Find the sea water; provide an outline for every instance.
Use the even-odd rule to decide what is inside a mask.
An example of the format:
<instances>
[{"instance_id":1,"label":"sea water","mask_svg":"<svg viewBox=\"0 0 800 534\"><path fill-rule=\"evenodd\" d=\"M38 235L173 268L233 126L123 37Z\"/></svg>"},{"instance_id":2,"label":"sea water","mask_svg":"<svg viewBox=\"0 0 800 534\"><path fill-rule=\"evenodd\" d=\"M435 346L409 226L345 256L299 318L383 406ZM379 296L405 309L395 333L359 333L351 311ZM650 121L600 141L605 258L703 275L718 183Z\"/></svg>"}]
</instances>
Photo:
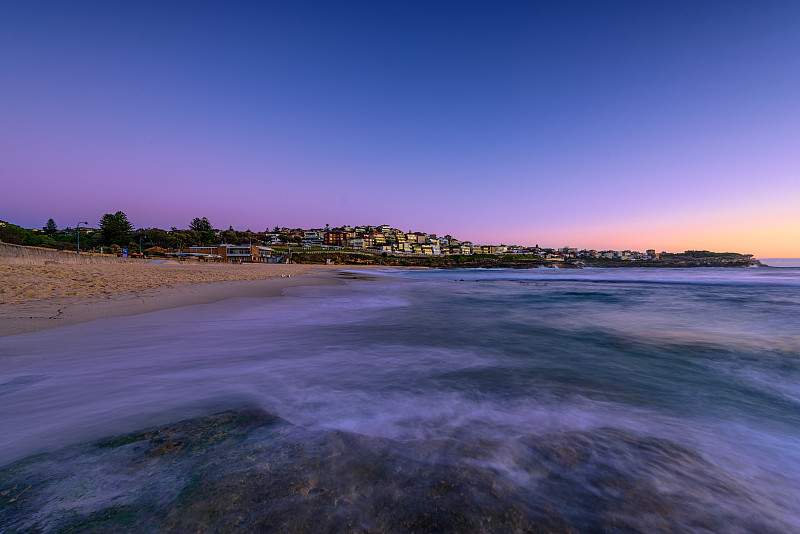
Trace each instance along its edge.
<instances>
[{"instance_id":1,"label":"sea water","mask_svg":"<svg viewBox=\"0 0 800 534\"><path fill-rule=\"evenodd\" d=\"M436 450L439 463L467 466L522 492L525 502L546 502L549 510L587 528L599 524L594 502L621 508L638 530L726 531L733 525L800 532L800 283L800 268L694 269L627 269L423 270L344 273L342 286L293 288L282 298L242 299L99 321L0 339L0 465L67 445L244 405L255 405L309 431L341 431ZM659 506L672 522L658 529L651 518L636 518L643 495L658 495ZM687 519L671 510L696 506Z\"/></svg>"}]
</instances>

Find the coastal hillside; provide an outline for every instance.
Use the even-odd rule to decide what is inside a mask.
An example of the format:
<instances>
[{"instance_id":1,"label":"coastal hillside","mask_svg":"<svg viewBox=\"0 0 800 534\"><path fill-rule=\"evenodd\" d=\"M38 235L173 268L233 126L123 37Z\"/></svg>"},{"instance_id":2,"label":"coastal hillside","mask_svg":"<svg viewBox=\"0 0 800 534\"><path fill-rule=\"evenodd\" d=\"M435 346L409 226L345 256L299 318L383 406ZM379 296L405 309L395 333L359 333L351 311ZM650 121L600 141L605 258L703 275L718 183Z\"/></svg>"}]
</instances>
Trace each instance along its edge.
<instances>
[{"instance_id":1,"label":"coastal hillside","mask_svg":"<svg viewBox=\"0 0 800 534\"><path fill-rule=\"evenodd\" d=\"M539 255L491 254L426 256L408 256L385 254L315 251L292 254L292 263L363 265L405 266L449 269L456 268L513 268L522 269L544 267L577 268L588 267L653 268L726 267L748 267L762 265L752 255L736 253L718 253L706 251L691 251L675 254L662 253L660 257L646 260L630 260L585 256L566 258L548 259Z\"/></svg>"}]
</instances>

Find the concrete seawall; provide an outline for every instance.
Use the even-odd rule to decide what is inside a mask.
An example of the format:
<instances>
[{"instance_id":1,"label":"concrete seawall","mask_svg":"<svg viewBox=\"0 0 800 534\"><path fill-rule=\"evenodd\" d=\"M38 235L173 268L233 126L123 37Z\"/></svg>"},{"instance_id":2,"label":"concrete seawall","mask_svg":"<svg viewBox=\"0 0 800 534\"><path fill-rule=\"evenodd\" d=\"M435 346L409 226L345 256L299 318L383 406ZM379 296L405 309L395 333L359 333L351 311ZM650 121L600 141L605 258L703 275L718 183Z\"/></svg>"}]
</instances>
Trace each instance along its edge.
<instances>
[{"instance_id":1,"label":"concrete seawall","mask_svg":"<svg viewBox=\"0 0 800 534\"><path fill-rule=\"evenodd\" d=\"M84 253L78 254L74 252L62 251L37 247L31 247L5 243L0 243L0 264L11 265L35 265L58 264L116 264L132 262L141 263L142 260L127 258L120 258L115 256Z\"/></svg>"}]
</instances>

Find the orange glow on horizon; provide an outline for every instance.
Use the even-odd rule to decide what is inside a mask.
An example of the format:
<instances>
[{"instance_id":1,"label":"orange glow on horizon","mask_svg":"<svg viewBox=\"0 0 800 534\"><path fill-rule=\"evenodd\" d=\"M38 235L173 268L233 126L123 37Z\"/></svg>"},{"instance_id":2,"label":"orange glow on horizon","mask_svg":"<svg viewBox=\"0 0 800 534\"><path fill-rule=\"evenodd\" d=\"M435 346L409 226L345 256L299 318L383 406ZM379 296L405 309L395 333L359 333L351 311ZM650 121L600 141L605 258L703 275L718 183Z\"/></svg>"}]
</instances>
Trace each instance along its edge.
<instances>
[{"instance_id":1,"label":"orange glow on horizon","mask_svg":"<svg viewBox=\"0 0 800 534\"><path fill-rule=\"evenodd\" d=\"M643 222L639 224L606 224L585 228L567 227L552 230L537 237L530 234L512 236L515 240L528 245L538 244L544 247L574 246L581 249L644 250L653 249L658 251L681 252L688 250L708 250L716 252L734 252L753 255L757 258L800 258L800 217L794 214L757 214L752 212L744 215L730 215L726 217L708 216L689 222L685 220L666 220Z\"/></svg>"}]
</instances>

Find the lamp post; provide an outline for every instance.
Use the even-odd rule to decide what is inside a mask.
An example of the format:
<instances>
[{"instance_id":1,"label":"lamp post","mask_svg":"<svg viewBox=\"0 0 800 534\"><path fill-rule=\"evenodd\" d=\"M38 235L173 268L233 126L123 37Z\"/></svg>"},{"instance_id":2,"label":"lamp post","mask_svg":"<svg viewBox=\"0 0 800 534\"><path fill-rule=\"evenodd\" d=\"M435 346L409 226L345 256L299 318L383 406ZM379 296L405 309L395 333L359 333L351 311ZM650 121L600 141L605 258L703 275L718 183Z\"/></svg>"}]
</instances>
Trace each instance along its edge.
<instances>
[{"instance_id":1,"label":"lamp post","mask_svg":"<svg viewBox=\"0 0 800 534\"><path fill-rule=\"evenodd\" d=\"M140 257L142 254L142 238L147 238L147 236L145 235L141 235L140 233L139 243L140 247Z\"/></svg>"},{"instance_id":2,"label":"lamp post","mask_svg":"<svg viewBox=\"0 0 800 534\"><path fill-rule=\"evenodd\" d=\"M79 255L80 251L80 233L79 228L81 223L82 224L88 225L88 222L84 221L85 222L78 222L76 226L77 236L77 252Z\"/></svg>"}]
</instances>

